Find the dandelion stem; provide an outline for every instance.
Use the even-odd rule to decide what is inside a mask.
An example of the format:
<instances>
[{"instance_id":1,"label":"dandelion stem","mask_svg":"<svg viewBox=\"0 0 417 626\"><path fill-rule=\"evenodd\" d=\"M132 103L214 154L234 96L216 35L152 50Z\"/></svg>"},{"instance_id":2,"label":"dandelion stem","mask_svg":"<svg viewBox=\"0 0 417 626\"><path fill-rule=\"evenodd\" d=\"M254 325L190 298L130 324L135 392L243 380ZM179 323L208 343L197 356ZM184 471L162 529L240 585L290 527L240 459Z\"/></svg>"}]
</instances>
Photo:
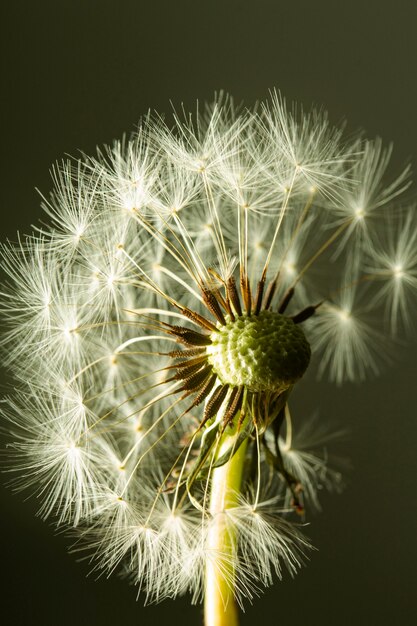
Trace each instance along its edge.
<instances>
[{"instance_id":1,"label":"dandelion stem","mask_svg":"<svg viewBox=\"0 0 417 626\"><path fill-rule=\"evenodd\" d=\"M212 471L210 505L210 513L213 517L208 539L208 552L209 556L206 566L205 593L205 626L238 626L238 610L234 595L236 576L234 569L237 540L236 534L227 523L226 511L238 504L247 444L247 439L227 463L220 467L216 468ZM230 445L234 438L235 433L223 435L222 441L218 448L216 456L220 457Z\"/></svg>"}]
</instances>

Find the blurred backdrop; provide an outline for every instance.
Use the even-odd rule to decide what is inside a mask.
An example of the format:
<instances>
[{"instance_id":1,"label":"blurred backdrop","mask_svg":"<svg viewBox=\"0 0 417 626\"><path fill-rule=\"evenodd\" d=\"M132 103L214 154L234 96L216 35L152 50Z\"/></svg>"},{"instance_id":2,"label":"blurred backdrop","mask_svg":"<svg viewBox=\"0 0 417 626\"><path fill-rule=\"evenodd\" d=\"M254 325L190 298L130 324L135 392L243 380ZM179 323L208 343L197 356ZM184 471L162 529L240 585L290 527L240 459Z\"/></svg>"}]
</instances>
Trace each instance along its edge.
<instances>
[{"instance_id":1,"label":"blurred backdrop","mask_svg":"<svg viewBox=\"0 0 417 626\"><path fill-rule=\"evenodd\" d=\"M346 118L351 132L362 126L370 137L377 135L394 142L393 173L417 153L417 3L413 0L386 1L288 0L183 0L146 2L142 0L30 0L2 3L2 30L1 239L14 238L17 228L26 233L41 214L36 187L46 194L50 188L49 169L55 160L83 149L87 153L133 129L140 116L149 109L168 112L172 103L194 107L195 100L210 100L216 90L225 89L249 106L267 96L269 88L278 87L288 99L326 107L334 123ZM241 625L260 624L303 626L379 626L416 623L416 527L417 343L399 346L396 365L371 382L339 388L324 383L305 383L295 400L297 413L306 420L317 408L322 418L350 428L350 439L342 447L342 453L350 457L352 466L343 495L323 495L323 513L310 517L306 531L318 549L293 581L288 576L247 609ZM1 492L1 553L3 582L0 587L2 624L14 626L95 626L167 624L200 625L202 608L190 607L188 598L145 608L135 589L116 578L94 580L87 562L78 563L66 550L71 541L34 516L38 503L4 487L8 476L3 474Z\"/></svg>"}]
</instances>

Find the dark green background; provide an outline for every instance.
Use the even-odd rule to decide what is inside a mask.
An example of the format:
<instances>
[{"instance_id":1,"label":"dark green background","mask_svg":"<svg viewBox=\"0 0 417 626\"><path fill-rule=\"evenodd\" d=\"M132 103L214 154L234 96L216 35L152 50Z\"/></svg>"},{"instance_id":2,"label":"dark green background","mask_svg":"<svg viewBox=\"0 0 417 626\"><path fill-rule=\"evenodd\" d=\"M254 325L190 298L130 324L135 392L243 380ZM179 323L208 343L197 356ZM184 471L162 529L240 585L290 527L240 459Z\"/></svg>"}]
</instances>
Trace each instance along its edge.
<instances>
[{"instance_id":1,"label":"dark green background","mask_svg":"<svg viewBox=\"0 0 417 626\"><path fill-rule=\"evenodd\" d=\"M290 99L325 105L334 123L346 117L351 131L361 126L372 136L378 134L395 144L394 164L398 167L417 152L417 3L413 0L392 2L367 0L361 2L253 0L143 2L139 1L40 0L8 3L2 7L2 163L1 210L2 238L13 237L17 228L26 231L41 214L35 186L47 193L50 187L48 168L65 153L88 152L132 129L141 114L150 108L168 112L170 98L176 103L210 99L215 90L224 88L249 105L267 95L268 88L277 87ZM414 624L416 617L416 375L416 340L398 349L398 363L375 381L339 388L326 384L306 383L296 399L297 411L306 417L318 407L323 418L350 426L351 440L344 447L354 464L343 496L323 497L324 513L313 517L307 531L318 549L296 579L278 583L248 609L241 624L375 626ZM184 626L200 624L200 608L189 608L188 599L145 608L135 600L135 590L116 578L94 581L87 563L78 563L66 553L67 539L54 535L54 529L33 516L37 503L1 488L2 595L0 615L3 624L37 626L180 624Z\"/></svg>"}]
</instances>

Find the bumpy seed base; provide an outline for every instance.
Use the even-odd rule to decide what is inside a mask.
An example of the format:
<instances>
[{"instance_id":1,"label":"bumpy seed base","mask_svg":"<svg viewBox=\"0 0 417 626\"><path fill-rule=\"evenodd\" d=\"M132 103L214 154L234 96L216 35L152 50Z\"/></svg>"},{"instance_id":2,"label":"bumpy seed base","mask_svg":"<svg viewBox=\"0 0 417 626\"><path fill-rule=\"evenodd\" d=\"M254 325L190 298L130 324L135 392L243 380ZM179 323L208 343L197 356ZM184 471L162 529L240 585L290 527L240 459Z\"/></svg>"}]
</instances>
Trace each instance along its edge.
<instances>
[{"instance_id":1,"label":"bumpy seed base","mask_svg":"<svg viewBox=\"0 0 417 626\"><path fill-rule=\"evenodd\" d=\"M269 390L276 391L286 388L302 377L309 363L311 353L310 346L302 330L289 318L276 312L262 311L259 315L241 316L221 327L211 335L212 344L207 349L209 360L222 383L234 386L245 386L249 391L256 392Z\"/></svg>"}]
</instances>

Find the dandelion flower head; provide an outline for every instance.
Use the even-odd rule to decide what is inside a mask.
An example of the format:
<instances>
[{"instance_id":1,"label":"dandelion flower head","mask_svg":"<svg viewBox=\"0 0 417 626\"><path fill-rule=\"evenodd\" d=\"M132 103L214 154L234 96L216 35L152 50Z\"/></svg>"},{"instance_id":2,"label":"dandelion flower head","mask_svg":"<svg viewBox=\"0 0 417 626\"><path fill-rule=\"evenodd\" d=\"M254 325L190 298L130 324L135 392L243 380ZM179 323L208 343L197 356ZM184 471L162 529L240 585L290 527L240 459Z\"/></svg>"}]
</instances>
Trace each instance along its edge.
<instances>
[{"instance_id":1,"label":"dandelion flower head","mask_svg":"<svg viewBox=\"0 0 417 626\"><path fill-rule=\"evenodd\" d=\"M4 358L17 383L4 411L10 433L16 487L29 488L41 500L40 514L77 531L79 548L93 553L98 571L123 573L153 602L190 591L193 602L200 598L213 571L223 577L239 601L251 597L285 569L294 574L310 545L299 527L306 510L319 506L317 493L320 486L337 487L341 477L318 454L298 446L290 411L291 396L303 376L327 377L339 385L377 372L388 351L386 346L411 325L409 312L417 290L417 226L415 209L398 198L410 185L409 168L392 177L387 173L391 152L379 139L345 138L343 129L333 127L324 111L305 111L275 95L254 111L235 108L230 98L222 97L196 114L176 114L172 126L160 116L146 115L133 136L98 151L95 156L63 161L52 169L54 189L42 202L50 223L2 248L2 266L8 277L2 289L2 314L7 328L2 341Z\"/></svg>"}]
</instances>

